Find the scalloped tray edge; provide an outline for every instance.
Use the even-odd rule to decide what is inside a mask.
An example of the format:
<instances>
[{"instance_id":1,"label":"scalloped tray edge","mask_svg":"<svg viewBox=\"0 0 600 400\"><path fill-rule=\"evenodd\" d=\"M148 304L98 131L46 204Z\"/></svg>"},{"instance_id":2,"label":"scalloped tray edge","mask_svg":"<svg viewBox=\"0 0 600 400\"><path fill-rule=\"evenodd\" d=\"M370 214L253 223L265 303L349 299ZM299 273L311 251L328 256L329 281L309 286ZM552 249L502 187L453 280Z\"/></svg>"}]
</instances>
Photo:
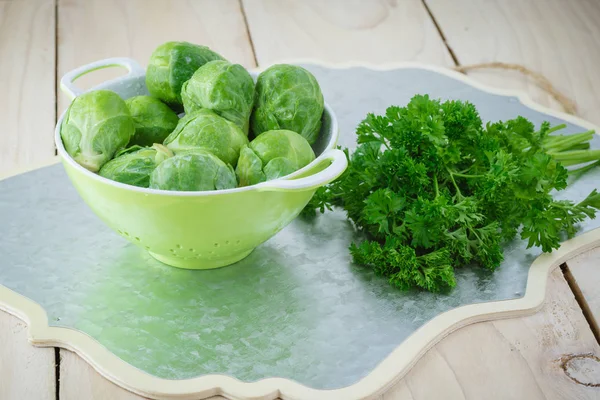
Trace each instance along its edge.
<instances>
[{"instance_id":1,"label":"scalloped tray edge","mask_svg":"<svg viewBox=\"0 0 600 400\"><path fill-rule=\"evenodd\" d=\"M529 315L539 310L544 303L548 277L555 268L570 259L600 245L600 227L563 243L560 248L552 253L539 256L530 266L525 294L522 298L516 299L467 305L450 310L437 316L415 331L366 376L354 384L340 389L328 390L312 389L291 380L280 378L269 378L253 382L243 382L231 377L222 375L207 375L185 380L169 380L155 377L132 366L119 358L90 336L73 329L49 326L46 313L40 305L0 284L0 309L16 316L28 324L29 341L35 346L46 347L60 347L75 352L107 379L131 392L154 399L196 399L220 395L235 399L253 399L270 400L274 399L315 400L323 399L344 400L372 399L382 394L402 378L428 350L446 336L462 327L478 322ZM416 63L398 63L382 65L371 65L363 63L330 64L313 60L295 59L279 62L312 64L334 69L361 67L382 71L396 69L420 68L439 73L491 94L515 97L526 107L590 129L598 130L593 124L577 117L549 109L534 102L525 93L492 88L477 82L462 74L446 68ZM52 157L46 162L0 175L0 180L59 162L59 157Z\"/></svg>"}]
</instances>

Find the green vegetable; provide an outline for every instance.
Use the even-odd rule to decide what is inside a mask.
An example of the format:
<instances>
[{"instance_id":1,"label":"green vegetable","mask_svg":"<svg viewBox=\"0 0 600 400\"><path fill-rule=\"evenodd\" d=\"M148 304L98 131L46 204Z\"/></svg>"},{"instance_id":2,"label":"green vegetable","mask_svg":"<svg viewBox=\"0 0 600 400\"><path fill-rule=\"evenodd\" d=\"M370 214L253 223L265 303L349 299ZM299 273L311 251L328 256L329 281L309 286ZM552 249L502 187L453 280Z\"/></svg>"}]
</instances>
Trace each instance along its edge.
<instances>
[{"instance_id":1,"label":"green vegetable","mask_svg":"<svg viewBox=\"0 0 600 400\"><path fill-rule=\"evenodd\" d=\"M299 133L311 144L315 143L319 135L324 107L324 101L319 84L313 75L302 67L284 64L279 64L271 67L260 74L257 80L255 107L251 117L251 131L256 136L263 132L270 130L286 129Z\"/></svg>"},{"instance_id":2,"label":"green vegetable","mask_svg":"<svg viewBox=\"0 0 600 400\"><path fill-rule=\"evenodd\" d=\"M195 71L207 62L215 60L223 60L223 57L209 49L207 46L201 46L186 42L173 42L167 42L157 47L151 56L146 74L146 85L151 95L158 98L169 105L174 106L182 104L181 93L181 89L184 82L191 78Z\"/></svg>"},{"instance_id":3,"label":"green vegetable","mask_svg":"<svg viewBox=\"0 0 600 400\"><path fill-rule=\"evenodd\" d=\"M315 154L305 138L294 132L287 130L274 130L262 133L241 150L236 172L240 186L247 186L274 179L288 175L305 166L315 159Z\"/></svg>"},{"instance_id":4,"label":"green vegetable","mask_svg":"<svg viewBox=\"0 0 600 400\"><path fill-rule=\"evenodd\" d=\"M150 146L155 143L162 143L167 136L174 130L177 125L179 118L176 113L158 99L148 96L136 96L126 100L127 105L133 118L135 126L135 133L128 145Z\"/></svg>"},{"instance_id":5,"label":"green vegetable","mask_svg":"<svg viewBox=\"0 0 600 400\"><path fill-rule=\"evenodd\" d=\"M566 188L568 171L553 156L574 145L580 146L585 135L572 139L550 136L555 129L544 123L539 131L535 131L533 124L524 118L483 125L473 104L457 101L438 102L425 96L415 96L406 107L389 107L383 116L370 115L357 127L358 147L351 157L349 168L340 179L317 193L310 205L323 211L335 205L343 207L356 226L367 234L368 240L351 246L350 250L356 263L369 266L396 286L402 288L417 287L432 291L446 290L455 286L454 268L469 264L477 264L491 270L495 269L503 259L502 244L514 238L520 232L520 237L528 241L528 247L540 246L545 253L559 247L562 232L571 237L576 233L576 224L587 218L593 218L600 207L600 195L594 190L582 203L553 199L550 192ZM572 163L586 162L588 158L580 154Z\"/></svg>"},{"instance_id":6,"label":"green vegetable","mask_svg":"<svg viewBox=\"0 0 600 400\"><path fill-rule=\"evenodd\" d=\"M254 81L248 72L240 65L221 60L215 60L207 63L198 69L188 81L183 84L182 91L182 96L185 112L190 113L201 108L209 109L240 127L244 133L248 135L249 120L254 100Z\"/></svg>"},{"instance_id":7,"label":"green vegetable","mask_svg":"<svg viewBox=\"0 0 600 400\"><path fill-rule=\"evenodd\" d=\"M228 189L236 187L236 181L235 174L232 167L228 165L212 154L207 151L200 149L196 149L180 153L162 162L152 173L150 177L150 188L156 189L180 191L204 191Z\"/></svg>"},{"instance_id":8,"label":"green vegetable","mask_svg":"<svg viewBox=\"0 0 600 400\"><path fill-rule=\"evenodd\" d=\"M235 167L239 158L240 150L243 146L248 144L248 139L238 126L207 109L201 109L190 114L186 114L179 122L175 130L165 139L164 143L168 148L177 153L181 151L197 148L203 148L211 152L225 162Z\"/></svg>"},{"instance_id":9,"label":"green vegetable","mask_svg":"<svg viewBox=\"0 0 600 400\"><path fill-rule=\"evenodd\" d=\"M112 180L122 183L140 187L149 188L150 175L159 164L174 154L165 147L159 144L155 144L151 147L143 147L136 145L117 153L116 157L104 165L99 171L99 175Z\"/></svg>"},{"instance_id":10,"label":"green vegetable","mask_svg":"<svg viewBox=\"0 0 600 400\"><path fill-rule=\"evenodd\" d=\"M116 152L127 145L135 130L134 123L125 101L115 92L107 90L95 90L81 95L75 98L68 109L61 125L60 134L67 153L78 163L92 172L96 172L113 157Z\"/></svg>"}]
</instances>

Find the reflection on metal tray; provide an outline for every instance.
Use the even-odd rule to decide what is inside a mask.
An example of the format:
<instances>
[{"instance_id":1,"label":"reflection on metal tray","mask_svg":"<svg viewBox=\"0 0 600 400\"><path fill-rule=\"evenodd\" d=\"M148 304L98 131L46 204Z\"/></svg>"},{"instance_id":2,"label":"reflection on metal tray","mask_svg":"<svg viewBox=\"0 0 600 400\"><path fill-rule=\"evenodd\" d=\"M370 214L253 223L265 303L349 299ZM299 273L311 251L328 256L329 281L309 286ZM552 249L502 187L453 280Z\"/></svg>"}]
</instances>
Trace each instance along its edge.
<instances>
[{"instance_id":1,"label":"reflection on metal tray","mask_svg":"<svg viewBox=\"0 0 600 400\"><path fill-rule=\"evenodd\" d=\"M79 198L59 164L0 181L0 283L40 304L47 312L50 325L74 328L86 333L130 364L159 378L184 379L207 374L226 374L247 382L269 377L284 377L318 389L346 387L368 374L374 367L415 330L436 315L459 305L521 297L525 288L528 268L540 250L527 249L521 240L507 245L505 261L495 273L469 267L457 270L457 288L449 294L397 291L367 269L352 264L346 247L357 236L342 212L336 211L311 220L298 219L242 262L222 269L203 271L182 270L164 266L105 227ZM353 146L355 125L369 112L382 112L390 104L404 105L415 93L428 93L435 97L473 100L485 120L507 119L521 114L537 124L546 119L555 124L564 122L530 109L513 98L489 94L435 72L418 68L381 71L358 68L334 70L307 64L322 84L324 95L337 113L341 129L341 146ZM600 175L597 171L581 179L560 196L579 200L595 187ZM600 226L600 220L585 223L581 231ZM585 128L569 125L565 132L576 132ZM591 145L600 147L597 137Z\"/></svg>"}]
</instances>

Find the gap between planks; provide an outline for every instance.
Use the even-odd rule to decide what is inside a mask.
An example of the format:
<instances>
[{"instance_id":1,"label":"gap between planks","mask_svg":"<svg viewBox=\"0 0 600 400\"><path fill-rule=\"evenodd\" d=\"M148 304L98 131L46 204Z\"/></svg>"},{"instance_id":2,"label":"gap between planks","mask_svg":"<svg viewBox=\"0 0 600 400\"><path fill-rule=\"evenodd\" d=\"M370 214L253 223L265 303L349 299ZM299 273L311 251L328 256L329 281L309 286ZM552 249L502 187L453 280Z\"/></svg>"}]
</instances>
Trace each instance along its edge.
<instances>
[{"instance_id":1,"label":"gap between planks","mask_svg":"<svg viewBox=\"0 0 600 400\"><path fill-rule=\"evenodd\" d=\"M434 16L427 3L427 0L421 0L423 6L427 13L429 17L432 21L444 45L449 53L456 67L461 65L454 51L450 46L442 29L440 25Z\"/></svg>"},{"instance_id":2,"label":"gap between planks","mask_svg":"<svg viewBox=\"0 0 600 400\"><path fill-rule=\"evenodd\" d=\"M59 113L58 98L59 88L58 65L58 51L59 29L58 25L59 23L59 0L54 0L54 34L55 38L54 43L54 105L54 124L56 125L58 119ZM54 155L57 157L58 153L55 143L54 146ZM58 400L58 388L57 390L57 400Z\"/></svg>"},{"instance_id":3,"label":"gap between planks","mask_svg":"<svg viewBox=\"0 0 600 400\"><path fill-rule=\"evenodd\" d=\"M54 34L55 38L54 43L54 106L54 124L56 125L59 115L58 97L59 89L58 62L59 53L58 49L59 33L59 0L54 0ZM55 400L60 400L60 370L61 356L59 347L54 347L55 363ZM55 143L54 146L54 155L57 157L58 153Z\"/></svg>"},{"instance_id":4,"label":"gap between planks","mask_svg":"<svg viewBox=\"0 0 600 400\"><path fill-rule=\"evenodd\" d=\"M238 0L238 3L241 14L243 18L243 21L245 26L249 44L253 57L255 66L259 68L258 60L256 54L255 48L251 32L249 27L248 20L245 8L242 0Z\"/></svg>"},{"instance_id":5,"label":"gap between planks","mask_svg":"<svg viewBox=\"0 0 600 400\"><path fill-rule=\"evenodd\" d=\"M563 273L564 277L576 300L578 305L581 309L584 316L589 325L592 332L597 342L600 344L600 329L591 309L576 280L572 274L567 263L561 265L561 269Z\"/></svg>"}]
</instances>

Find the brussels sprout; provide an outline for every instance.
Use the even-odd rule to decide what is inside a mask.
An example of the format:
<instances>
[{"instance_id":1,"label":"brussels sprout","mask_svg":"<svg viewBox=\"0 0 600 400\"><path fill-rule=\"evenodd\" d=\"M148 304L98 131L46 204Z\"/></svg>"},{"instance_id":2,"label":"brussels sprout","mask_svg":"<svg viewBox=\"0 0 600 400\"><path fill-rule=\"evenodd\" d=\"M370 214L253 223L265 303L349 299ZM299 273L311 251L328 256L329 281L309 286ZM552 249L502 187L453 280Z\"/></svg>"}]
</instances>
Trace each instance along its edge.
<instances>
[{"instance_id":1,"label":"brussels sprout","mask_svg":"<svg viewBox=\"0 0 600 400\"><path fill-rule=\"evenodd\" d=\"M221 60L225 59L205 46L201 46L186 42L172 42L164 43L155 49L151 56L146 74L146 85L151 95L160 99L170 105L182 104L181 95L181 88L184 82L191 78L191 77L197 69L206 63L213 60Z\"/></svg>"},{"instance_id":2,"label":"brussels sprout","mask_svg":"<svg viewBox=\"0 0 600 400\"><path fill-rule=\"evenodd\" d=\"M150 188L156 189L180 191L205 191L235 188L237 184L233 168L206 150L200 149L194 149L177 154L161 163L152 173L150 179Z\"/></svg>"},{"instance_id":3,"label":"brussels sprout","mask_svg":"<svg viewBox=\"0 0 600 400\"><path fill-rule=\"evenodd\" d=\"M61 138L68 154L81 165L91 171L96 172L113 157L116 152L127 145L135 130L134 121L125 102L117 93L107 90L97 90L85 93L75 98L67 110L60 129Z\"/></svg>"},{"instance_id":4,"label":"brussels sprout","mask_svg":"<svg viewBox=\"0 0 600 400\"><path fill-rule=\"evenodd\" d=\"M315 154L306 139L297 133L287 130L271 130L261 134L251 141L249 145L242 148L236 169L236 173L240 186L253 185L268 180L274 179L288 175L304 167L315 159Z\"/></svg>"},{"instance_id":5,"label":"brussels sprout","mask_svg":"<svg viewBox=\"0 0 600 400\"><path fill-rule=\"evenodd\" d=\"M213 112L207 109L201 109L190 114L186 114L179 122L175 130L165 139L163 144L176 153L186 150L197 148L202 148L212 153L218 157L224 162L235 166L239 157L240 150L243 146L248 144L248 139L237 125L219 116Z\"/></svg>"},{"instance_id":6,"label":"brussels sprout","mask_svg":"<svg viewBox=\"0 0 600 400\"><path fill-rule=\"evenodd\" d=\"M158 99L148 96L137 96L125 100L135 124L135 132L129 143L130 145L150 146L155 143L162 143L167 136L174 130L177 125L179 118L175 112L165 104Z\"/></svg>"},{"instance_id":7,"label":"brussels sprout","mask_svg":"<svg viewBox=\"0 0 600 400\"><path fill-rule=\"evenodd\" d=\"M136 145L118 152L115 157L103 166L99 171L99 175L112 180L122 183L140 187L149 188L150 175L155 168L166 159L173 156L172 152L161 144L155 144L151 147L143 147Z\"/></svg>"},{"instance_id":8,"label":"brussels sprout","mask_svg":"<svg viewBox=\"0 0 600 400\"><path fill-rule=\"evenodd\" d=\"M320 131L322 114L324 110L324 100L318 82L310 72L301 67L284 64L279 64L271 67L261 73L257 79L255 107L251 117L251 129L254 136L269 130L286 129L299 133L311 144L315 143Z\"/></svg>"},{"instance_id":9,"label":"brussels sprout","mask_svg":"<svg viewBox=\"0 0 600 400\"><path fill-rule=\"evenodd\" d=\"M254 97L254 82L250 74L240 65L218 60L209 62L198 69L188 81L183 84L181 95L186 113L190 113L200 108L206 108L212 110L219 115L239 126L246 135L248 135L249 120L252 109Z\"/></svg>"}]
</instances>

